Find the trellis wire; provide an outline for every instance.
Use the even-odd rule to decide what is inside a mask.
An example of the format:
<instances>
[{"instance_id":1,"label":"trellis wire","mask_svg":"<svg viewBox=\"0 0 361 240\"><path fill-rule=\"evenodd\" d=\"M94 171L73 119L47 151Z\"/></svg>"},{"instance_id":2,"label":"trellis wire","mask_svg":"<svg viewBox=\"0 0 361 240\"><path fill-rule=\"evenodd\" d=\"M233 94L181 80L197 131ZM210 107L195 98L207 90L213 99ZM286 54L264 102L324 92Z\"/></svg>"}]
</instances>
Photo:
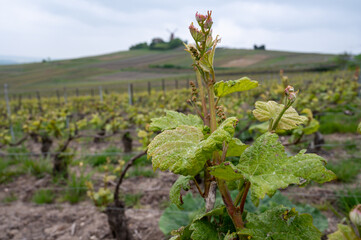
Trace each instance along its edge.
<instances>
[{"instance_id":1,"label":"trellis wire","mask_svg":"<svg viewBox=\"0 0 361 240\"><path fill-rule=\"evenodd\" d=\"M338 194L333 192L321 193L317 194L317 193L312 194L306 193L283 192L282 192L281 191L282 195L289 196L294 196L315 197L323 197L327 199L335 199L339 197L360 197L361 199L361 195L357 194ZM37 189L52 190L60 190L58 191L64 190L64 191L68 190L89 189L86 187L40 187ZM144 192L167 192L168 195L169 189L140 189L134 188L132 189L125 189L126 191L133 192L141 191Z\"/></svg>"},{"instance_id":2,"label":"trellis wire","mask_svg":"<svg viewBox=\"0 0 361 240\"><path fill-rule=\"evenodd\" d=\"M138 154L141 152L127 152L129 153L121 152L117 152L97 153L90 153L72 152L74 153L68 152L53 152L37 153L33 152L21 153L8 153L0 152L0 157L24 156L44 156L48 155L52 156L57 154L61 154L67 156L78 156L82 157L93 156L122 156L127 155ZM351 146L358 145L355 143L345 143L343 144L318 144L313 146L316 147L326 147L345 146ZM358 157L358 155L351 155L354 157Z\"/></svg>"}]
</instances>

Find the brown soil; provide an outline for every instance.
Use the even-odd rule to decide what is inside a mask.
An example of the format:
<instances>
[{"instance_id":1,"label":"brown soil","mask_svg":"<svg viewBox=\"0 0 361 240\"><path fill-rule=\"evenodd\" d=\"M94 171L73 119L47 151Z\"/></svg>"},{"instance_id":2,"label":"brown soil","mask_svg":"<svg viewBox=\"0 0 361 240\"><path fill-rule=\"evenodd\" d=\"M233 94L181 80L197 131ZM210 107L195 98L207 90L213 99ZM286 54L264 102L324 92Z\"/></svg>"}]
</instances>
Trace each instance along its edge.
<instances>
[{"instance_id":1,"label":"brown soil","mask_svg":"<svg viewBox=\"0 0 361 240\"><path fill-rule=\"evenodd\" d=\"M15 195L18 199L14 203L0 205L0 239L92 239L111 239L107 220L107 216L94 206L91 201L87 200L77 204L71 205L67 203L58 203L43 205L37 205L31 202L31 198L36 190L46 188L53 189L56 193L62 189L52 184L50 175L42 179L37 179L32 176L21 176L14 181L0 186L0 199L4 199L6 196ZM131 193L133 194L138 193L142 194L139 208L130 208L126 210L127 221L135 240L145 239L154 240L165 239L158 226L158 222L162 212L162 204L169 202L168 194L171 186L177 177L171 173L165 173L159 172L159 178L147 178L143 177L131 178L125 180L121 187L122 193L127 194Z\"/></svg>"},{"instance_id":2,"label":"brown soil","mask_svg":"<svg viewBox=\"0 0 361 240\"><path fill-rule=\"evenodd\" d=\"M50 175L40 179L27 175L23 175L8 183L0 185L0 200L12 194L18 197L16 201L8 204L0 203L0 240L7 239L111 239L106 215L100 211L88 200L72 205L62 202L45 205L36 205L30 201L35 191L44 188L52 189L59 194L62 188L53 183ZM157 178L138 177L125 179L121 187L121 193L126 194L132 194L141 193L140 205L126 210L126 215L131 232L135 240L141 239L154 240L166 239L158 227L158 222L165 206L169 199L168 194L171 186L178 177L174 174L166 172L157 172ZM334 192L346 186L337 182L332 182L322 185L312 184L304 188L293 186L281 191L295 203L307 203L312 205L333 204L335 200ZM321 154L330 161L340 161L348 154L346 149L342 147L336 147ZM344 142L348 140L355 140L359 144L360 139L354 135L335 134L325 136L327 142ZM326 233L334 232L340 220L331 210L323 212L329 221L329 228ZM106 147L106 143L88 147L89 152L95 152ZM93 177L95 181L96 189L101 183L102 173L95 173ZM361 183L361 173L357 180L349 185L354 187ZM284 142L288 139L280 139ZM79 147L75 142L75 148Z\"/></svg>"}]
</instances>

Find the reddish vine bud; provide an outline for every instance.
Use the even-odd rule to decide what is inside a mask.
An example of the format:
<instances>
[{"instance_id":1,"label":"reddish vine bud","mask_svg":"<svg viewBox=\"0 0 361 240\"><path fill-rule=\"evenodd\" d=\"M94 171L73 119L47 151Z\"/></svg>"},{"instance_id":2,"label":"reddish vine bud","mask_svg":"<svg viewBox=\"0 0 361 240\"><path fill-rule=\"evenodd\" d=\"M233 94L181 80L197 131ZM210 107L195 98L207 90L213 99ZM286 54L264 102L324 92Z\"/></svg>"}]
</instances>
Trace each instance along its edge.
<instances>
[{"instance_id":1,"label":"reddish vine bud","mask_svg":"<svg viewBox=\"0 0 361 240\"><path fill-rule=\"evenodd\" d=\"M197 21L200 25L204 23L203 22L207 19L207 16L201 14L197 12L196 11L196 15L195 16Z\"/></svg>"},{"instance_id":2,"label":"reddish vine bud","mask_svg":"<svg viewBox=\"0 0 361 240\"><path fill-rule=\"evenodd\" d=\"M297 95L295 92L291 92L289 96L288 95L288 99L291 100L289 101L293 103L296 99Z\"/></svg>"},{"instance_id":3,"label":"reddish vine bud","mask_svg":"<svg viewBox=\"0 0 361 240\"><path fill-rule=\"evenodd\" d=\"M193 21L190 26L189 27L189 28L191 35L196 42L204 41L205 36L204 35L200 30L195 27L194 28Z\"/></svg>"},{"instance_id":4,"label":"reddish vine bud","mask_svg":"<svg viewBox=\"0 0 361 240\"><path fill-rule=\"evenodd\" d=\"M356 206L350 211L349 216L351 221L355 226L360 227L361 227L361 204L359 204Z\"/></svg>"},{"instance_id":5,"label":"reddish vine bud","mask_svg":"<svg viewBox=\"0 0 361 240\"><path fill-rule=\"evenodd\" d=\"M289 86L286 87L285 92L285 93L287 97L290 93L294 92L294 88L293 87L289 85Z\"/></svg>"},{"instance_id":6,"label":"reddish vine bud","mask_svg":"<svg viewBox=\"0 0 361 240\"><path fill-rule=\"evenodd\" d=\"M204 28L206 29L210 29L212 27L213 23L211 16L209 16L204 24Z\"/></svg>"},{"instance_id":7,"label":"reddish vine bud","mask_svg":"<svg viewBox=\"0 0 361 240\"><path fill-rule=\"evenodd\" d=\"M285 94L289 101L292 103L296 100L297 94L297 92L295 92L293 87L291 86L287 86L284 92L285 92Z\"/></svg>"}]
</instances>

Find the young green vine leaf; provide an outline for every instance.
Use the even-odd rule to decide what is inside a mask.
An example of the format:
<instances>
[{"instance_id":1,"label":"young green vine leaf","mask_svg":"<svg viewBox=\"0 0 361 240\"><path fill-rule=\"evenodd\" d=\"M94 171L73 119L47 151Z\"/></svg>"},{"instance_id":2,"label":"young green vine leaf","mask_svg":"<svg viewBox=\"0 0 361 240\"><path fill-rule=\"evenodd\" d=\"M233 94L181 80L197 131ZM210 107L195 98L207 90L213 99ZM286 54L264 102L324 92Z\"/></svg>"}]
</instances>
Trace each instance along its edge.
<instances>
[{"instance_id":1,"label":"young green vine leaf","mask_svg":"<svg viewBox=\"0 0 361 240\"><path fill-rule=\"evenodd\" d=\"M210 172L210 174L220 179L222 179L228 181L234 181L243 178L243 175L239 173L238 169L231 163L229 162L225 162L221 164L216 166L214 166L209 168Z\"/></svg>"},{"instance_id":2,"label":"young green vine leaf","mask_svg":"<svg viewBox=\"0 0 361 240\"><path fill-rule=\"evenodd\" d=\"M253 114L256 118L258 120L262 122L264 121L273 120L273 121L277 119L277 118L284 108L284 104L279 104L273 101L263 102L258 100L255 104L256 109L254 111L253 109ZM297 112L293 107L289 107L284 113L277 126L275 130L290 130L297 127L297 125L299 125L307 122L308 118L304 116L300 116Z\"/></svg>"},{"instance_id":3,"label":"young green vine leaf","mask_svg":"<svg viewBox=\"0 0 361 240\"><path fill-rule=\"evenodd\" d=\"M202 220L196 221L191 224L190 229L191 230L193 231L191 235L191 239L194 240L219 240L218 235L218 233L215 225L208 221L204 219Z\"/></svg>"},{"instance_id":4,"label":"young green vine leaf","mask_svg":"<svg viewBox=\"0 0 361 240\"><path fill-rule=\"evenodd\" d=\"M337 176L331 171L326 169L325 166L326 160L315 154L305 154L305 150L300 151L297 155L290 157L287 156L283 146L278 140L278 135L267 132L256 139L252 146L246 149L241 156L239 163L236 167L243 176L251 182L252 200L257 204L258 200L265 197L265 194L272 196L278 188L285 188L291 184L305 184L312 180L321 183L333 180Z\"/></svg>"},{"instance_id":5,"label":"young green vine leaf","mask_svg":"<svg viewBox=\"0 0 361 240\"><path fill-rule=\"evenodd\" d=\"M177 128L177 127L182 125L193 126L202 129L203 127L203 122L201 118L195 115L190 114L186 115L185 114L174 111L166 110L166 116L158 118L155 118L151 119L150 130L155 132L156 131L161 131L173 129Z\"/></svg>"},{"instance_id":6,"label":"young green vine leaf","mask_svg":"<svg viewBox=\"0 0 361 240\"><path fill-rule=\"evenodd\" d=\"M241 156L241 155L248 146L249 145L247 145L243 143L237 138L231 138L233 139L229 142L227 150L226 157L232 157Z\"/></svg>"},{"instance_id":7,"label":"young green vine leaf","mask_svg":"<svg viewBox=\"0 0 361 240\"><path fill-rule=\"evenodd\" d=\"M238 120L232 117L225 120L207 139L203 140L204 138L202 131L198 128L191 126L180 126L173 130L166 130L155 137L148 147L148 157L152 157L153 170L158 168L163 171L168 169L174 173L186 176L194 176L202 170L206 161L212 156L213 152L221 150L225 141L227 143L231 141L235 130L234 128Z\"/></svg>"},{"instance_id":8,"label":"young green vine leaf","mask_svg":"<svg viewBox=\"0 0 361 240\"><path fill-rule=\"evenodd\" d=\"M249 239L260 240L268 239L281 240L306 240L321 240L321 232L317 228L313 226L312 221L312 216L308 214L300 214L293 208L291 209L283 206L279 206L257 215L258 214L248 213L247 216L247 222L244 229L242 229L239 233L243 235L247 235L252 237Z\"/></svg>"},{"instance_id":9,"label":"young green vine leaf","mask_svg":"<svg viewBox=\"0 0 361 240\"><path fill-rule=\"evenodd\" d=\"M258 82L252 80L247 77L244 77L237 80L221 81L217 82L214 86L214 92L217 97L223 97L232 93L250 90L257 87L258 86Z\"/></svg>"},{"instance_id":10,"label":"young green vine leaf","mask_svg":"<svg viewBox=\"0 0 361 240\"><path fill-rule=\"evenodd\" d=\"M177 180L172 186L169 192L169 196L171 203L175 204L177 207L181 209L181 204L182 206L183 202L181 194L181 190L183 189L187 191L190 189L190 185L189 183L193 178L190 176L180 176Z\"/></svg>"}]
</instances>

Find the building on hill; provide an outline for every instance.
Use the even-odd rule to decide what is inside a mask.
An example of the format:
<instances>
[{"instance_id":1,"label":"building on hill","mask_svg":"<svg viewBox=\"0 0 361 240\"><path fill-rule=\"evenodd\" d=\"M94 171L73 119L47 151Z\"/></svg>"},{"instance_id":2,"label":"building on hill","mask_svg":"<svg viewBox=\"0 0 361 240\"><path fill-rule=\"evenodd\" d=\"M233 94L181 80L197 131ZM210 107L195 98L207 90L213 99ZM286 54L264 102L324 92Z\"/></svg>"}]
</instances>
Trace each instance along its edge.
<instances>
[{"instance_id":1,"label":"building on hill","mask_svg":"<svg viewBox=\"0 0 361 240\"><path fill-rule=\"evenodd\" d=\"M153 38L151 43L152 45L162 43L164 43L164 40L160 38Z\"/></svg>"},{"instance_id":2,"label":"building on hill","mask_svg":"<svg viewBox=\"0 0 361 240\"><path fill-rule=\"evenodd\" d=\"M266 50L266 49L265 45L261 45L257 46L255 43L254 48L254 50Z\"/></svg>"}]
</instances>

